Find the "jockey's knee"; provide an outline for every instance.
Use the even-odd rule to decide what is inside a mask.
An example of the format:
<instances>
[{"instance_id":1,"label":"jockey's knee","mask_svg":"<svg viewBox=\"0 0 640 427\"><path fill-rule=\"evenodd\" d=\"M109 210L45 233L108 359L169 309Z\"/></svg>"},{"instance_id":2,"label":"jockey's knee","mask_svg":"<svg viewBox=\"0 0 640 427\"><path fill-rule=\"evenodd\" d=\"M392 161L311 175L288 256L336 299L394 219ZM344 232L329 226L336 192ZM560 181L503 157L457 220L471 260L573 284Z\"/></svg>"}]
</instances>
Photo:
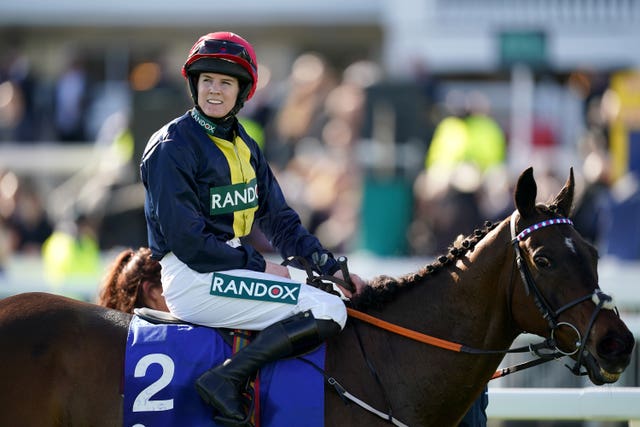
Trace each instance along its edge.
<instances>
[{"instance_id":1,"label":"jockey's knee","mask_svg":"<svg viewBox=\"0 0 640 427\"><path fill-rule=\"evenodd\" d=\"M328 320L332 320L340 326L342 330L346 324L347 316L346 308L343 301L335 295L327 294L333 298L326 298L315 306L311 308L313 315L316 319Z\"/></svg>"}]
</instances>

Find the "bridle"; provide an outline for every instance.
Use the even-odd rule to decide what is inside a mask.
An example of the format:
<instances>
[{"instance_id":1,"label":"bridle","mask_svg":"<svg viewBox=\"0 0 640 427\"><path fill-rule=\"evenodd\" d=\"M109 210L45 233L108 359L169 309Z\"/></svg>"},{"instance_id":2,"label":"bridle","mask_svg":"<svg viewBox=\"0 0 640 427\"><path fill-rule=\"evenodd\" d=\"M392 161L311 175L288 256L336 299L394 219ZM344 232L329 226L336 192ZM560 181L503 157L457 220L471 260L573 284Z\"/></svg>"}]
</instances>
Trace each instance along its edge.
<instances>
[{"instance_id":1,"label":"bridle","mask_svg":"<svg viewBox=\"0 0 640 427\"><path fill-rule=\"evenodd\" d=\"M608 309L615 310L612 297L604 293L598 287L591 293L576 299L554 310L535 282L527 263L521 255L520 243L535 231L548 226L566 224L573 226L571 219L560 217L542 221L526 228L516 235L516 217L519 211L515 211L511 216L510 221L511 242L515 251L515 262L521 276L527 295L532 294L536 305L544 318L549 323L551 341L555 344L554 334L562 326L570 328L576 335L575 349L569 352L561 350L555 345L555 350L565 356L577 355L576 363L570 370L576 375L585 375L587 372L581 372L582 358L585 353L585 347L597 316L602 309ZM583 337L577 327L568 322L559 322L558 318L561 313L588 300L593 301L596 306Z\"/></svg>"}]
</instances>

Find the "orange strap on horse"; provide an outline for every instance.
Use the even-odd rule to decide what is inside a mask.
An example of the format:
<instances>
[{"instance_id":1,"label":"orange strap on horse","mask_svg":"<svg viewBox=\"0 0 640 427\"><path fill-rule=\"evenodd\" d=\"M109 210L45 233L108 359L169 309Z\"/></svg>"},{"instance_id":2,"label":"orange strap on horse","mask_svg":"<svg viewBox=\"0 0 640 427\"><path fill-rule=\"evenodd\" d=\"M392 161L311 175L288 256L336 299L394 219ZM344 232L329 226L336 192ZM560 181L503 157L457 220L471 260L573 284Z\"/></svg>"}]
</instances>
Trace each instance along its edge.
<instances>
[{"instance_id":1,"label":"orange strap on horse","mask_svg":"<svg viewBox=\"0 0 640 427\"><path fill-rule=\"evenodd\" d=\"M456 352L462 352L476 354L484 354L507 353L521 352L526 349L533 352L539 348L546 348L547 342L537 345L502 351L481 350L473 349L469 347L449 341L441 339L408 329L385 321L351 308L347 308L348 315L354 318L358 319L395 334L403 336L425 344L431 345ZM559 354L555 353L544 359L540 354L538 359L526 362L515 366L499 369L492 375L491 380L503 377L509 374L541 364L553 359Z\"/></svg>"},{"instance_id":2,"label":"orange strap on horse","mask_svg":"<svg viewBox=\"0 0 640 427\"><path fill-rule=\"evenodd\" d=\"M349 316L353 317L394 333L423 343L432 345L441 348L458 352L462 352L462 345L434 337L418 332L396 325L390 323L353 309L347 308Z\"/></svg>"}]
</instances>

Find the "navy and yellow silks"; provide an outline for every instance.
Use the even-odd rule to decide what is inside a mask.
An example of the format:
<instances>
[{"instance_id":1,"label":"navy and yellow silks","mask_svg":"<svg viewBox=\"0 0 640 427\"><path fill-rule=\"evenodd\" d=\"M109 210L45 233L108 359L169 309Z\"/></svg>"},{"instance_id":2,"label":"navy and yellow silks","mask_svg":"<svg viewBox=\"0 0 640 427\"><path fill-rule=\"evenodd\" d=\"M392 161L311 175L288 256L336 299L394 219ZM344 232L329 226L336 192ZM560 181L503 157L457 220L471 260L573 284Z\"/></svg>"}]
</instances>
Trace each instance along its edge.
<instances>
[{"instance_id":1,"label":"navy and yellow silks","mask_svg":"<svg viewBox=\"0 0 640 427\"><path fill-rule=\"evenodd\" d=\"M145 213L148 239L153 258L159 260L170 251L191 268L199 273L239 269L265 271L265 258L249 244L235 245L228 244L248 234L256 224L284 259L294 255L302 256L310 261L313 253L327 253L319 241L304 228L297 213L287 205L281 189L258 144L248 134L240 123L235 123L233 140L229 141L213 136L188 112L163 127L152 136L145 149L140 167L141 177L145 187ZM332 274L337 264L332 257L321 269L323 274Z\"/></svg>"}]
</instances>

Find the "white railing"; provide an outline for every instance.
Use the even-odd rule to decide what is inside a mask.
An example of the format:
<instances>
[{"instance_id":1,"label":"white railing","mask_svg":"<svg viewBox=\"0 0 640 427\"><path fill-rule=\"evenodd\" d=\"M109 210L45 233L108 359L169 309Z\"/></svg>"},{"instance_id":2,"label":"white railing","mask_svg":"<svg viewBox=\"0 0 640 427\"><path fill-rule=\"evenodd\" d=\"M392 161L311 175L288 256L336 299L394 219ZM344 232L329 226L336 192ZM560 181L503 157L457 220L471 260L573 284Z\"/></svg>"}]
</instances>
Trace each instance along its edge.
<instances>
[{"instance_id":1,"label":"white railing","mask_svg":"<svg viewBox=\"0 0 640 427\"><path fill-rule=\"evenodd\" d=\"M518 420L589 420L612 421L633 421L633 425L640 425L640 388L634 387L606 387L567 388L489 388L489 402L487 413L489 419Z\"/></svg>"}]
</instances>

